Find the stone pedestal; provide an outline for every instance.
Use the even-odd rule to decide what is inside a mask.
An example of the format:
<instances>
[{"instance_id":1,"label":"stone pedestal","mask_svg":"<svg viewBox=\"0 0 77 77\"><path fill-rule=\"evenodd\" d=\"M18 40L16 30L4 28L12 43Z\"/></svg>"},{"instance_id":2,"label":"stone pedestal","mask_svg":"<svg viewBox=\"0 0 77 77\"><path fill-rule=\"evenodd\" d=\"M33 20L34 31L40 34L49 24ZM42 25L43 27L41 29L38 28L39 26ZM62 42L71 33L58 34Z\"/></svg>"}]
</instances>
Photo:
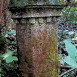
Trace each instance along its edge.
<instances>
[{"instance_id":1,"label":"stone pedestal","mask_svg":"<svg viewBox=\"0 0 77 77\"><path fill-rule=\"evenodd\" d=\"M57 52L57 37L56 33L57 29L56 27L56 23L60 16L60 13L62 9L65 6L59 6L55 5L57 6L52 5L48 6L40 5L41 6L37 5L33 5L35 6L18 7L9 8L12 13L12 17L14 20L16 24L17 34L18 51L19 61L19 66L22 76L23 77L58 77L59 71L59 64L57 56L58 55Z\"/></svg>"}]
</instances>

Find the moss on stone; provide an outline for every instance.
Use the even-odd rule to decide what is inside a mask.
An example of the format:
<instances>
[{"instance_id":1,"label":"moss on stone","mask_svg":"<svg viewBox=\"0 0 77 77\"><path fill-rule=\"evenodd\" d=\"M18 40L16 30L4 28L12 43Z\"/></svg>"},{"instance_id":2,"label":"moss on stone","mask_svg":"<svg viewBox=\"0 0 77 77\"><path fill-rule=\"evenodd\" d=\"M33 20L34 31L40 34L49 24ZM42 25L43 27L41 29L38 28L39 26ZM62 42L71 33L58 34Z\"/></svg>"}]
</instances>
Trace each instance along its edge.
<instances>
[{"instance_id":1,"label":"moss on stone","mask_svg":"<svg viewBox=\"0 0 77 77\"><path fill-rule=\"evenodd\" d=\"M44 5L48 4L46 5L53 5L54 3L54 5L58 4L58 1L56 0L10 0L9 6L13 7L16 6L22 6L31 5L35 5L39 4L37 5L41 4L42 5L43 4Z\"/></svg>"}]
</instances>

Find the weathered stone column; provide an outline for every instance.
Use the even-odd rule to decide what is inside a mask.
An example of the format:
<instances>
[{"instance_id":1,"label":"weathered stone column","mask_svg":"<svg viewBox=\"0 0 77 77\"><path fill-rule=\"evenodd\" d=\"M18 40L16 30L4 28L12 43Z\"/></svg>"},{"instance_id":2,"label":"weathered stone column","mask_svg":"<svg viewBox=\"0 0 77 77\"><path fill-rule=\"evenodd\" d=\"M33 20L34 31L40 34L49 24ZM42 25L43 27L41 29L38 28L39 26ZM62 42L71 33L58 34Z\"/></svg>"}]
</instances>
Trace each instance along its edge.
<instances>
[{"instance_id":1,"label":"weathered stone column","mask_svg":"<svg viewBox=\"0 0 77 77\"><path fill-rule=\"evenodd\" d=\"M59 71L58 72L59 66L59 64L57 56L57 39L56 30L57 32L56 24L57 20L60 16L60 13L62 9L65 6L55 5L50 5L46 6L42 5L28 5L30 6L20 7L16 7L10 8L10 10L12 13L12 17L14 20L17 26L16 25L17 33L18 49L19 62L20 70L22 74L22 77L58 77Z\"/></svg>"}]
</instances>

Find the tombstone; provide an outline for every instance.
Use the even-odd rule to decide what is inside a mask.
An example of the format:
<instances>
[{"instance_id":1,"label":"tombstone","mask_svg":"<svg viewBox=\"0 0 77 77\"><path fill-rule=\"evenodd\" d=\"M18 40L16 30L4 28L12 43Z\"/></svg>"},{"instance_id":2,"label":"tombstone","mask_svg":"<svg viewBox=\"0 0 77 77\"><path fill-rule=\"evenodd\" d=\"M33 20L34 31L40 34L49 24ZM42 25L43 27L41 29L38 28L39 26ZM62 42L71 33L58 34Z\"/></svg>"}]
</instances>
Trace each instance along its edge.
<instances>
[{"instance_id":1,"label":"tombstone","mask_svg":"<svg viewBox=\"0 0 77 77\"><path fill-rule=\"evenodd\" d=\"M9 7L9 9L12 13L12 17L15 23L16 23L17 37L18 50L19 64L19 68L21 72L22 76L23 77L58 77L59 73L59 64L57 50L58 52L57 43L57 29L56 24L58 20L60 17L61 10L63 9L64 5L54 5L50 4L45 1L43 2L39 1L38 3L30 4L31 5L27 4L29 5L18 7L20 6L15 6Z\"/></svg>"}]
</instances>

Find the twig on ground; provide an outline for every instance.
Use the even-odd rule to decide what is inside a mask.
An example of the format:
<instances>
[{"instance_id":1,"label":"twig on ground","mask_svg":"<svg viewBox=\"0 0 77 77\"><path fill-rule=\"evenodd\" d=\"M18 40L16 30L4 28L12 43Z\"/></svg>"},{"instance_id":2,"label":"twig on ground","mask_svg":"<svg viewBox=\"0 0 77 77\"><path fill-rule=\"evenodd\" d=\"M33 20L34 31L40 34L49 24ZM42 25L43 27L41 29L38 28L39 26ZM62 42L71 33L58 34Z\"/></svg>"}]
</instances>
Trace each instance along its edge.
<instances>
[{"instance_id":1,"label":"twig on ground","mask_svg":"<svg viewBox=\"0 0 77 77\"><path fill-rule=\"evenodd\" d=\"M76 69L77 68L73 68L69 70L60 75L60 77L62 77L68 73Z\"/></svg>"}]
</instances>

